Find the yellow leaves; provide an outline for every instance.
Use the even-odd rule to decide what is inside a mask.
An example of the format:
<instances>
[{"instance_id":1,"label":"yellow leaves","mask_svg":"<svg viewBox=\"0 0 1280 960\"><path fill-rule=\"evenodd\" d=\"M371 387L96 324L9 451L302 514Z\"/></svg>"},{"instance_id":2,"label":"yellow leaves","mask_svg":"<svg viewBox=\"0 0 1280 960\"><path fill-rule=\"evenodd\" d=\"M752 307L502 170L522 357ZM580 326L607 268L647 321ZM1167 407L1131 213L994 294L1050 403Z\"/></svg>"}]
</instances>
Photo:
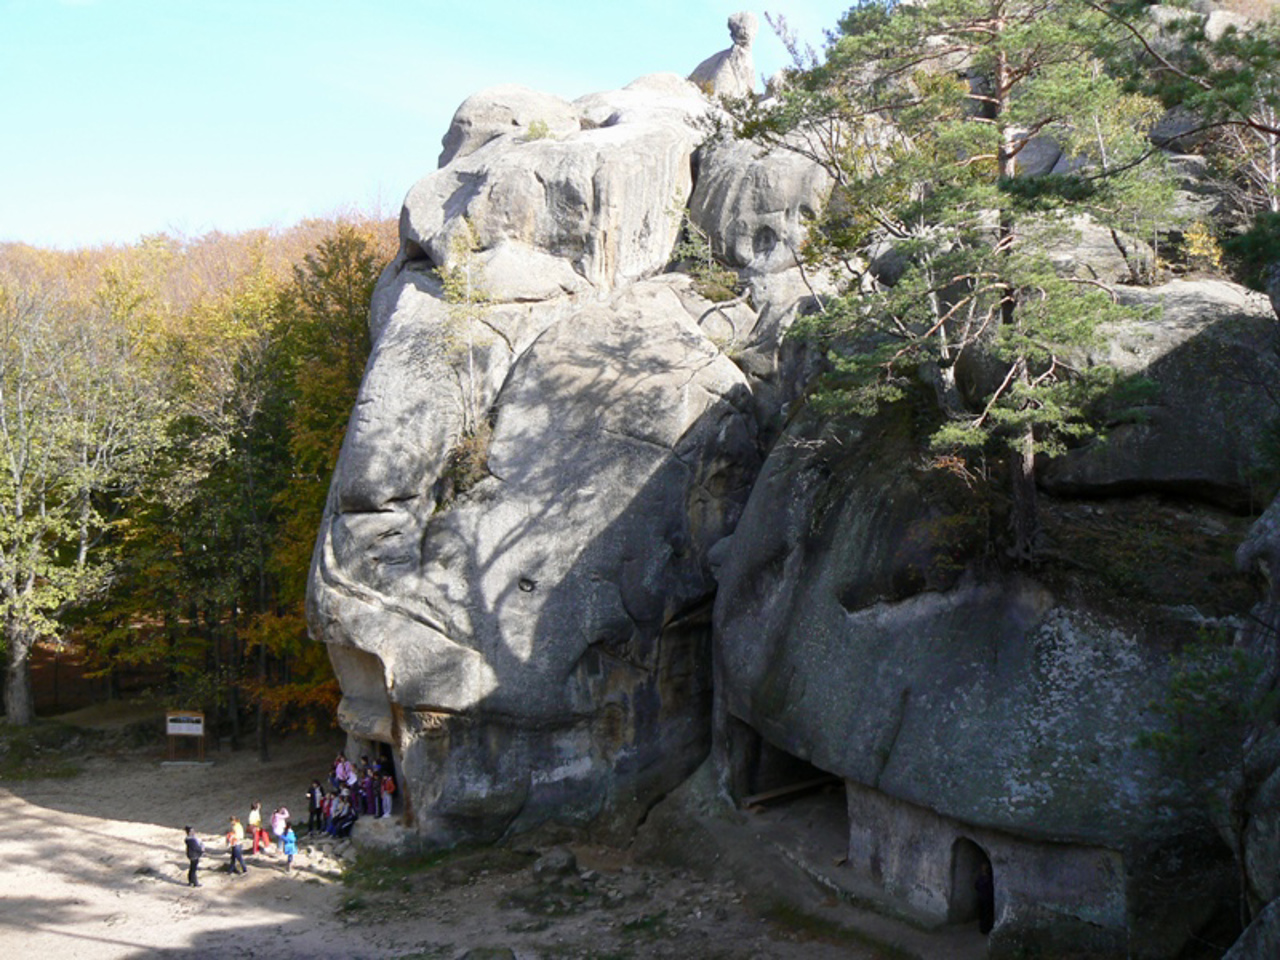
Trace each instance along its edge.
<instances>
[{"instance_id":1,"label":"yellow leaves","mask_svg":"<svg viewBox=\"0 0 1280 960\"><path fill-rule=\"evenodd\" d=\"M1223 269L1224 252L1212 229L1202 221L1196 221L1184 231L1184 254L1190 269L1208 271L1214 273L1221 273Z\"/></svg>"},{"instance_id":2,"label":"yellow leaves","mask_svg":"<svg viewBox=\"0 0 1280 960\"><path fill-rule=\"evenodd\" d=\"M481 248L479 241L469 220L463 219L460 227L450 239L448 264L440 270L445 297L449 303L464 307L473 305L480 306L488 303L488 295L484 288L483 272L476 255Z\"/></svg>"}]
</instances>

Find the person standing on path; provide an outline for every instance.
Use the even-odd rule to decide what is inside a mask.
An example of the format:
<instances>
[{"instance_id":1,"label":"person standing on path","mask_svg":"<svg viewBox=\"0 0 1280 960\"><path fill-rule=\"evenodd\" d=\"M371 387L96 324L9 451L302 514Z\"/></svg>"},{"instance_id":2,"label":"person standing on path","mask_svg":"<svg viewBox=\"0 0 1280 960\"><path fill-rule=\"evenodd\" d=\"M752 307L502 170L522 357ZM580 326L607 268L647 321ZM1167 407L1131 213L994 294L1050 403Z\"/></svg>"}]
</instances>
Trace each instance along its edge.
<instances>
[{"instance_id":1,"label":"person standing on path","mask_svg":"<svg viewBox=\"0 0 1280 960\"><path fill-rule=\"evenodd\" d=\"M307 795L309 808L308 834L318 832L322 829L322 809L324 798L324 792L318 780L313 780Z\"/></svg>"},{"instance_id":2,"label":"person standing on path","mask_svg":"<svg viewBox=\"0 0 1280 960\"><path fill-rule=\"evenodd\" d=\"M249 829L252 836L252 846L251 851L255 856L259 851L260 844L264 853L268 851L269 842L267 834L262 825L261 802L256 801L251 804L248 820Z\"/></svg>"},{"instance_id":3,"label":"person standing on path","mask_svg":"<svg viewBox=\"0 0 1280 960\"><path fill-rule=\"evenodd\" d=\"M286 806L282 804L275 811L272 815L270 821L270 826L271 834L275 839L278 847L282 847L283 841L283 835L290 819L290 813Z\"/></svg>"},{"instance_id":4,"label":"person standing on path","mask_svg":"<svg viewBox=\"0 0 1280 960\"><path fill-rule=\"evenodd\" d=\"M292 867L293 859L297 851L296 836L291 824L287 820L284 825L284 829L282 837L282 847L287 859L286 862L286 871L291 871Z\"/></svg>"},{"instance_id":5,"label":"person standing on path","mask_svg":"<svg viewBox=\"0 0 1280 960\"><path fill-rule=\"evenodd\" d=\"M189 861L188 878L188 886L197 887L201 885L198 881L197 874L199 861L204 851L203 844L193 831L192 827L188 825L185 829L185 849Z\"/></svg>"},{"instance_id":6,"label":"person standing on path","mask_svg":"<svg viewBox=\"0 0 1280 960\"><path fill-rule=\"evenodd\" d=\"M379 816L385 818L390 818L392 811L393 796L395 789L395 783L394 776L389 772L382 774L380 786L380 805Z\"/></svg>"},{"instance_id":7,"label":"person standing on path","mask_svg":"<svg viewBox=\"0 0 1280 960\"><path fill-rule=\"evenodd\" d=\"M230 816L230 828L227 834L227 839L230 849L230 857L229 870L232 875L236 875L238 863L240 875L248 872L244 861L242 848L245 836L244 829L238 817Z\"/></svg>"}]
</instances>

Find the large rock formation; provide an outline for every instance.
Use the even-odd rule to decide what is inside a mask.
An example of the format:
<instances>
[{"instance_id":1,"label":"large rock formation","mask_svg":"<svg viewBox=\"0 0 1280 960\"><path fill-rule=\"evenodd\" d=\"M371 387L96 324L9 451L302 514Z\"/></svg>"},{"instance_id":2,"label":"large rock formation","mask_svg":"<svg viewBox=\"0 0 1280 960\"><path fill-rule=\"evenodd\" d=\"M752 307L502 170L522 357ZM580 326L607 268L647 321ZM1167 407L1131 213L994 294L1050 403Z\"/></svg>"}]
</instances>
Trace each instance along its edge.
<instances>
[{"instance_id":1,"label":"large rock formation","mask_svg":"<svg viewBox=\"0 0 1280 960\"><path fill-rule=\"evenodd\" d=\"M422 270L407 265L386 279L395 306L382 329L345 443L313 567L312 628L327 640L343 690L342 723L355 736L393 744L418 830L441 841L496 836L514 825L547 819L631 821L702 759L708 744L710 547L732 529L757 464L744 378L699 330L668 283L640 283L604 300L568 297L527 307L494 306L482 321L487 342L475 354L477 397L468 397L465 368L439 288ZM464 411L472 404L493 427L469 428Z\"/></svg>"},{"instance_id":2,"label":"large rock formation","mask_svg":"<svg viewBox=\"0 0 1280 960\"><path fill-rule=\"evenodd\" d=\"M441 167L410 190L401 219L402 251L378 284L371 321L375 343L334 479L313 566L308 612L314 634L326 640L342 687L341 723L356 739L393 747L411 825L432 843L492 838L551 819L625 830L704 758L710 745L710 548L732 531L759 465L754 403L746 378L713 340L721 320L751 330L755 311L717 307L698 295L684 276L664 276L693 186L693 158L711 102L692 82L661 74L574 103L508 86L468 98L445 138ZM478 296L451 303L439 278L450 270L466 271Z\"/></svg>"},{"instance_id":3,"label":"large rock formation","mask_svg":"<svg viewBox=\"0 0 1280 960\"><path fill-rule=\"evenodd\" d=\"M1196 533L1228 549L1240 523L1195 501L1247 507L1256 494L1263 426L1273 419L1277 332L1264 299L1230 283L1199 281L1123 293L1134 302L1163 304L1165 313L1110 332L1097 357L1149 380L1146 411L1128 411L1107 442L1082 449L1050 466L1045 487L1095 506L1046 503L1054 534L1047 554L1066 562L1070 578L1011 575L985 559L995 515L961 478L920 465L921 427L906 404L864 421L822 426L804 416L793 422L768 458L720 568L715 618L719 762L726 789L738 796L767 788L781 753L843 778L848 800L850 862L890 895L938 923L953 917L977 865L988 861L996 875L998 916L991 955L1012 956L1053 943L1081 943L1100 956L1171 957L1212 913L1221 891L1232 887L1231 836L1216 841L1207 803L1141 740L1162 728L1173 672L1168 645L1192 642L1216 615L1174 589L1141 601L1147 578L1206 577L1203 567L1175 573L1176 556L1126 556L1122 532L1075 546L1083 525L1153 492L1185 497L1184 515L1201 514ZM1250 861L1261 865L1274 848L1274 819L1265 814L1275 779L1263 760L1250 790ZM1278 557L1274 519L1263 519L1240 554L1243 567ZM1273 870L1255 871L1258 900L1274 897ZM1201 866L1170 888L1168 870L1189 857ZM1132 582L1120 603L1106 582L1122 575ZM1261 659L1275 663L1274 642Z\"/></svg>"},{"instance_id":4,"label":"large rock formation","mask_svg":"<svg viewBox=\"0 0 1280 960\"><path fill-rule=\"evenodd\" d=\"M572 286L576 276L603 290L659 272L668 262L679 228L679 216L692 188L691 155L706 133L699 124L709 108L706 99L689 83L669 74L638 79L624 90L584 97L574 105L507 86L473 97L459 111L445 140L447 165L411 188L401 216L401 234L408 259L424 259L434 266L448 266L456 236L464 230L485 252L486 279L507 289L511 299L534 299L545 293L543 273ZM477 117L525 116L532 101L549 117L547 135L530 139L527 126L496 123L475 122ZM578 129L573 131L569 116L577 116Z\"/></svg>"},{"instance_id":5,"label":"large rock formation","mask_svg":"<svg viewBox=\"0 0 1280 960\"><path fill-rule=\"evenodd\" d=\"M1000 956L1045 936L1070 943L1084 927L1102 956L1171 956L1213 911L1217 886L1230 882L1230 858L1184 789L1136 739L1161 723L1149 705L1167 699L1169 639L1195 633L1178 612L1151 607L1126 614L1026 576L1003 575L968 558L982 555L990 518L969 510L949 479L918 467L910 411L899 409L833 435L798 422L778 443L765 466L721 568L715 618L720 757L727 788L737 796L769 788L760 750L784 753L847 781L850 864L935 923L947 920L983 857L996 875ZM1161 870L1190 856L1204 868L1173 892L1160 882Z\"/></svg>"},{"instance_id":6,"label":"large rock formation","mask_svg":"<svg viewBox=\"0 0 1280 960\"><path fill-rule=\"evenodd\" d=\"M458 108L437 169L411 189L401 217L402 252L378 284L371 321L375 344L332 487L312 569L309 622L328 647L344 693L340 721L354 739L393 748L410 826L428 843L491 839L553 820L624 832L711 752L725 793L737 799L808 766L843 780L849 867L928 922L961 922L973 912L972 881L985 863L997 877L993 957L1071 947L1086 956L1172 957L1215 910L1237 873L1206 807L1140 739L1164 728L1173 650L1205 629L1233 630L1241 584L1213 565L1235 545L1266 465L1258 452L1280 373L1267 301L1225 281L1182 281L1119 295L1164 314L1108 331L1105 343L1072 362L1111 364L1149 382L1140 407L1117 406L1108 442L1079 448L1041 473L1050 519L1046 568L1011 572L992 546L1004 518L998 496L975 496L978 478L922 468L919 457L928 427L906 402L853 423L821 424L796 403L824 359L784 338L793 321L834 289L832 277L805 270L796 254L831 185L822 169L791 151L704 140L713 103L694 82L663 74L571 102L510 86L481 92ZM1275 869L1278 740L1256 746L1244 853L1258 904L1280 895ZM685 221L739 277L741 294L717 303L669 264ZM734 45L693 74L713 92L746 92L739 68L755 24L739 21ZM1114 281L1128 269L1108 238L1063 250L1060 268ZM1239 560L1244 567L1278 563L1274 517L1258 525ZM462 270L488 298L455 303L440 278ZM957 371L959 390L982 394L982 364ZM893 249L864 251L877 277L893 273ZM1145 512L1155 519L1131 536L1125 517Z\"/></svg>"}]
</instances>

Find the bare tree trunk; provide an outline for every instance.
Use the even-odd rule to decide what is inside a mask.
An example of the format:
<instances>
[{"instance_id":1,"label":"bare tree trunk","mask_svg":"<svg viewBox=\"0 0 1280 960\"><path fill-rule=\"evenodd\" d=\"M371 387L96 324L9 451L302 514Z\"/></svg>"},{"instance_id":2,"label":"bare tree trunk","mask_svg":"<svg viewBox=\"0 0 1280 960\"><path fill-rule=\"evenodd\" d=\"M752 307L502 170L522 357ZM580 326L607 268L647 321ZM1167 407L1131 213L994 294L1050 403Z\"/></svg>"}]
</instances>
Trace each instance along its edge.
<instances>
[{"instance_id":1,"label":"bare tree trunk","mask_svg":"<svg viewBox=\"0 0 1280 960\"><path fill-rule=\"evenodd\" d=\"M238 685L234 681L230 686L228 692L228 708L230 727L230 746L232 751L238 751L241 745L240 740L241 735L239 709ZM239 659L237 655L237 664Z\"/></svg>"},{"instance_id":2,"label":"bare tree trunk","mask_svg":"<svg viewBox=\"0 0 1280 960\"><path fill-rule=\"evenodd\" d=\"M24 630L11 622L6 630L8 653L4 698L7 723L17 726L29 726L34 720L34 705L30 677L30 657L34 639Z\"/></svg>"},{"instance_id":3,"label":"bare tree trunk","mask_svg":"<svg viewBox=\"0 0 1280 960\"><path fill-rule=\"evenodd\" d=\"M1032 560L1038 532L1038 511L1034 463L1034 429L1029 424L1010 448L1010 479L1013 508L1014 557L1024 562ZM1002 50L997 57L994 98L996 119L1003 118L1008 108L1010 92L1015 84L1006 56ZM1012 126L1003 125L997 156L998 174L1003 178L1012 178L1016 173L1016 152L1018 147ZM1012 216L1006 212L1001 215L998 239L998 251L1002 259L1010 256L1016 240L1016 231ZM1000 307L1002 325L1013 327L1019 323L1014 288L1006 286ZM1025 386L1030 380L1027 358L1021 354L1015 362L1016 378ZM1005 24L1002 17L996 20L996 31L1003 31Z\"/></svg>"},{"instance_id":4,"label":"bare tree trunk","mask_svg":"<svg viewBox=\"0 0 1280 960\"><path fill-rule=\"evenodd\" d=\"M256 734L259 759L263 764L269 760L267 733L267 717L264 699L261 695L258 700L257 711L257 727ZM259 643L258 650L259 655L258 672L260 688L265 690L267 675L267 652L265 643Z\"/></svg>"}]
</instances>

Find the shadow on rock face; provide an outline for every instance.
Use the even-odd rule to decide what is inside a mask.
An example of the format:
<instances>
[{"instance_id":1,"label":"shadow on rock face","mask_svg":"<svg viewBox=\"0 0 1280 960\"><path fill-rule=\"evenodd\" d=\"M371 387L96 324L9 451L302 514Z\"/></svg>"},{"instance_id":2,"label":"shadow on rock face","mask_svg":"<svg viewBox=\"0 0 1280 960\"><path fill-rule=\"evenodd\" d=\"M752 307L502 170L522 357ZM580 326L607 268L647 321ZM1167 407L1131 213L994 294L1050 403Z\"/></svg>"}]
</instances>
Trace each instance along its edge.
<instances>
[{"instance_id":1,"label":"shadow on rock face","mask_svg":"<svg viewBox=\"0 0 1280 960\"><path fill-rule=\"evenodd\" d=\"M345 453L317 556L312 598L313 626L329 641L344 693L343 725L354 734L394 742L420 833L434 840L486 839L554 817L571 822L627 825L699 763L709 747L711 547L733 529L758 464L750 399L741 374L698 330L668 284L638 285L608 302L587 301L565 309L515 359L496 398L483 478L445 505L428 495L448 461L444 440L431 441L436 455L408 461L417 473L371 484ZM357 411L347 451L395 449L395 434L417 437L441 405L442 377L415 383L397 375L402 388L391 423ZM357 501L343 488L365 490L359 512L343 511ZM383 474L382 453L374 453L368 467ZM381 500L367 495L381 484Z\"/></svg>"}]
</instances>

